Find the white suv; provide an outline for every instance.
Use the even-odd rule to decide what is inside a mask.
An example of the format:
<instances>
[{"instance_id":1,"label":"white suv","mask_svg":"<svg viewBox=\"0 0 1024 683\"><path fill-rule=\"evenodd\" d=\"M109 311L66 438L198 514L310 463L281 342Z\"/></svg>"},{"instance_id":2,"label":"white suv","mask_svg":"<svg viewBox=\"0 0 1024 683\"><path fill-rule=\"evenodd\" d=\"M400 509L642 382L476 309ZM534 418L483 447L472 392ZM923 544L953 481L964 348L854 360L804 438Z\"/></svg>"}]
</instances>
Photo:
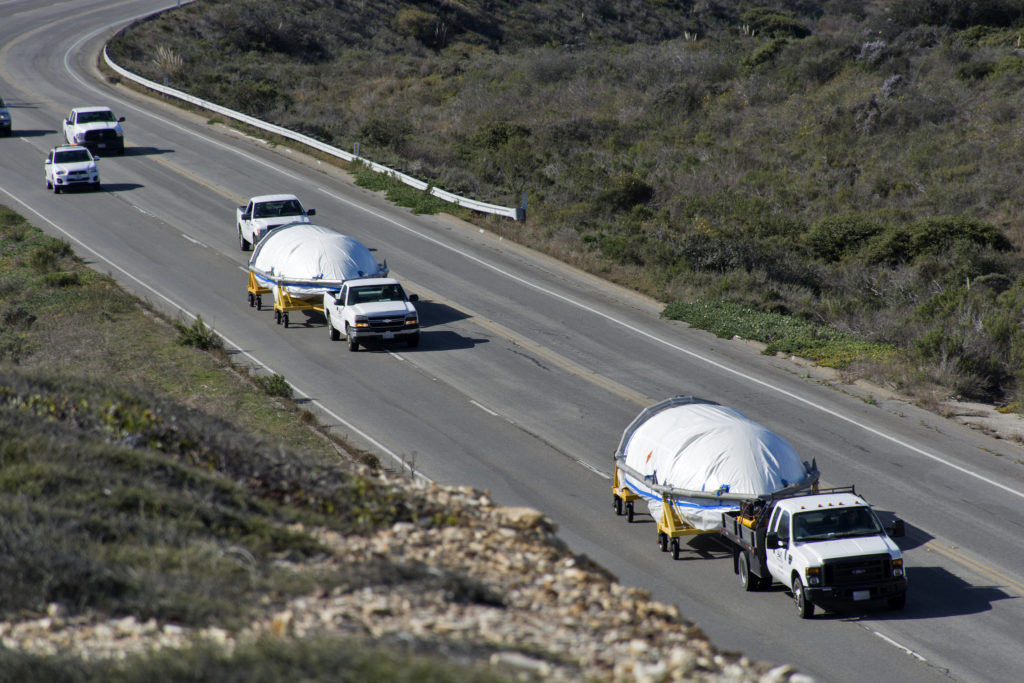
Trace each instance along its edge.
<instances>
[{"instance_id":1,"label":"white suv","mask_svg":"<svg viewBox=\"0 0 1024 683\"><path fill-rule=\"evenodd\" d=\"M120 123L124 121L124 117L116 117L108 107L79 107L72 110L63 122L63 131L66 142L70 145L79 145L87 147L94 153L110 151L117 154L124 155L124 133Z\"/></svg>"},{"instance_id":2,"label":"white suv","mask_svg":"<svg viewBox=\"0 0 1024 683\"><path fill-rule=\"evenodd\" d=\"M44 162L44 176L47 189L53 189L54 193L61 193L64 189L84 185L98 191L101 187L97 160L85 146L63 145L50 150Z\"/></svg>"}]
</instances>

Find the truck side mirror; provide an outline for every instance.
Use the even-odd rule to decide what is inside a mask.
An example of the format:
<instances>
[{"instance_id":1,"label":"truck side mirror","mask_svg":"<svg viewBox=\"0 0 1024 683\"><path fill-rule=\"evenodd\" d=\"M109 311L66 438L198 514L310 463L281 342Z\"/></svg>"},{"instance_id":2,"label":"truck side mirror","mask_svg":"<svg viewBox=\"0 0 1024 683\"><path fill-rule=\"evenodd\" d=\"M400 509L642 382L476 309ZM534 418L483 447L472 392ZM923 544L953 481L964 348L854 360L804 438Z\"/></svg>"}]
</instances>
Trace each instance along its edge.
<instances>
[{"instance_id":1,"label":"truck side mirror","mask_svg":"<svg viewBox=\"0 0 1024 683\"><path fill-rule=\"evenodd\" d=\"M765 542L766 548L771 549L776 549L780 547L779 538L778 534L775 532L768 532L765 537Z\"/></svg>"},{"instance_id":2,"label":"truck side mirror","mask_svg":"<svg viewBox=\"0 0 1024 683\"><path fill-rule=\"evenodd\" d=\"M316 210L314 209L308 209L306 213L307 213L307 216L312 216L316 215Z\"/></svg>"},{"instance_id":3,"label":"truck side mirror","mask_svg":"<svg viewBox=\"0 0 1024 683\"><path fill-rule=\"evenodd\" d=\"M417 294L410 294L408 298L410 302L415 302L419 301L419 298Z\"/></svg>"},{"instance_id":4,"label":"truck side mirror","mask_svg":"<svg viewBox=\"0 0 1024 683\"><path fill-rule=\"evenodd\" d=\"M905 536L905 522L901 519L897 518L893 520L891 528L887 530L890 537L895 538L900 538Z\"/></svg>"}]
</instances>

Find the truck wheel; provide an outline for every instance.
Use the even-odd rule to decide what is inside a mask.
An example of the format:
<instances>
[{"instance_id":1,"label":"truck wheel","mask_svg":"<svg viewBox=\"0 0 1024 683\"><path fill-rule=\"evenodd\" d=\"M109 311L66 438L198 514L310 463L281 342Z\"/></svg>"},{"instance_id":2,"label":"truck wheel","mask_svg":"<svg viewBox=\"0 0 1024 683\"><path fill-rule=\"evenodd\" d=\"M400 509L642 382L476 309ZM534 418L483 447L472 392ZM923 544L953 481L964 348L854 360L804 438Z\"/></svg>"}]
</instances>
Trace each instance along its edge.
<instances>
[{"instance_id":1,"label":"truck wheel","mask_svg":"<svg viewBox=\"0 0 1024 683\"><path fill-rule=\"evenodd\" d=\"M671 538L671 549L673 560L679 560L681 551L680 543L678 538Z\"/></svg>"},{"instance_id":2,"label":"truck wheel","mask_svg":"<svg viewBox=\"0 0 1024 683\"><path fill-rule=\"evenodd\" d=\"M354 352L358 350L359 345L353 334L352 334L348 324L346 322L345 329L345 335L348 342L348 347L350 352Z\"/></svg>"},{"instance_id":3,"label":"truck wheel","mask_svg":"<svg viewBox=\"0 0 1024 683\"><path fill-rule=\"evenodd\" d=\"M893 597L888 600L888 605L889 609L897 611L904 609L906 602L906 594L904 593L897 596Z\"/></svg>"},{"instance_id":4,"label":"truck wheel","mask_svg":"<svg viewBox=\"0 0 1024 683\"><path fill-rule=\"evenodd\" d=\"M814 613L814 606L812 602L807 599L801 580L798 577L793 580L792 590L800 618L806 619L811 618Z\"/></svg>"},{"instance_id":5,"label":"truck wheel","mask_svg":"<svg viewBox=\"0 0 1024 683\"><path fill-rule=\"evenodd\" d=\"M329 331L330 341L338 341L340 338L340 333L332 324L328 313L326 317L327 321L327 326Z\"/></svg>"},{"instance_id":6,"label":"truck wheel","mask_svg":"<svg viewBox=\"0 0 1024 683\"><path fill-rule=\"evenodd\" d=\"M630 502L626 503L626 509L627 521L631 524L634 520L634 504L631 500Z\"/></svg>"},{"instance_id":7,"label":"truck wheel","mask_svg":"<svg viewBox=\"0 0 1024 683\"><path fill-rule=\"evenodd\" d=\"M742 550L738 552L737 561L737 572L739 576L741 584L746 592L754 592L759 586L760 582L759 578L751 576L749 557L747 553Z\"/></svg>"},{"instance_id":8,"label":"truck wheel","mask_svg":"<svg viewBox=\"0 0 1024 683\"><path fill-rule=\"evenodd\" d=\"M621 497L617 495L613 495L613 508L617 516L621 516L623 513L623 501Z\"/></svg>"},{"instance_id":9,"label":"truck wheel","mask_svg":"<svg viewBox=\"0 0 1024 683\"><path fill-rule=\"evenodd\" d=\"M243 237L242 232L240 227L238 227L238 235L240 247L241 251L249 251L251 244Z\"/></svg>"},{"instance_id":10,"label":"truck wheel","mask_svg":"<svg viewBox=\"0 0 1024 683\"><path fill-rule=\"evenodd\" d=\"M659 532L659 547L662 552L667 552L668 548L669 540L668 534L664 532Z\"/></svg>"},{"instance_id":11,"label":"truck wheel","mask_svg":"<svg viewBox=\"0 0 1024 683\"><path fill-rule=\"evenodd\" d=\"M410 348L415 348L419 345L420 337L419 332L414 334L406 336L407 346Z\"/></svg>"}]
</instances>

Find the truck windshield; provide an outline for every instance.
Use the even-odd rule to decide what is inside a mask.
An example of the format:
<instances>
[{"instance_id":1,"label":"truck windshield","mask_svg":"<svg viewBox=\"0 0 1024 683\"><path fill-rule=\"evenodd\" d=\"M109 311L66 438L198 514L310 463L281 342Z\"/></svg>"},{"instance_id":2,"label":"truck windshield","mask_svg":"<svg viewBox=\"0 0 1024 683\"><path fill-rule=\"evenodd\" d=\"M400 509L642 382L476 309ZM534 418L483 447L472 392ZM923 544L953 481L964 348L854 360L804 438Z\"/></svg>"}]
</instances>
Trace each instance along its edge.
<instances>
[{"instance_id":1,"label":"truck windshield","mask_svg":"<svg viewBox=\"0 0 1024 683\"><path fill-rule=\"evenodd\" d=\"M99 122L114 122L115 120L113 113L108 110L107 111L79 112L77 118L77 123L81 124Z\"/></svg>"},{"instance_id":2,"label":"truck windshield","mask_svg":"<svg viewBox=\"0 0 1024 683\"><path fill-rule=\"evenodd\" d=\"M265 202L256 204L253 211L253 218L259 218L294 216L301 215L303 212L301 205L297 200L284 200L280 201Z\"/></svg>"},{"instance_id":3,"label":"truck windshield","mask_svg":"<svg viewBox=\"0 0 1024 683\"><path fill-rule=\"evenodd\" d=\"M797 514L793 517L793 536L795 542L824 540L836 538L877 535L884 531L869 507L852 507L843 509L814 510Z\"/></svg>"},{"instance_id":4,"label":"truck windshield","mask_svg":"<svg viewBox=\"0 0 1024 683\"><path fill-rule=\"evenodd\" d=\"M347 304L352 305L362 303L392 301L404 301L405 297L404 292L399 284L390 284L389 285L377 286L356 287L349 289Z\"/></svg>"}]
</instances>

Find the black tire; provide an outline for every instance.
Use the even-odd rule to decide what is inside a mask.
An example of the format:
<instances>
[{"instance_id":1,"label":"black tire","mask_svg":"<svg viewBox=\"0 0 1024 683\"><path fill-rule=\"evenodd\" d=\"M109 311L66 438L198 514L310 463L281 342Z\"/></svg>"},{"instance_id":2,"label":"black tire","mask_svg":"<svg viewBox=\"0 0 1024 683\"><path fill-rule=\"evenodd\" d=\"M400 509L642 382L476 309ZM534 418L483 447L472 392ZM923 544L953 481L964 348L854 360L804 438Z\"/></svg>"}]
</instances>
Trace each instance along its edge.
<instances>
[{"instance_id":1,"label":"black tire","mask_svg":"<svg viewBox=\"0 0 1024 683\"><path fill-rule=\"evenodd\" d=\"M800 617L806 619L813 617L814 611L814 605L807 597L801 581L798 577L793 580L792 590L796 606Z\"/></svg>"},{"instance_id":2,"label":"black tire","mask_svg":"<svg viewBox=\"0 0 1024 683\"><path fill-rule=\"evenodd\" d=\"M621 497L617 495L613 495L613 508L617 516L621 516L623 513L623 501Z\"/></svg>"},{"instance_id":3,"label":"black tire","mask_svg":"<svg viewBox=\"0 0 1024 683\"><path fill-rule=\"evenodd\" d=\"M288 313L284 313L282 317L283 321L284 328L288 328L289 324L289 318Z\"/></svg>"},{"instance_id":4,"label":"black tire","mask_svg":"<svg viewBox=\"0 0 1024 683\"><path fill-rule=\"evenodd\" d=\"M46 180L46 188L47 190L51 190L53 187L52 183L48 180Z\"/></svg>"},{"instance_id":5,"label":"black tire","mask_svg":"<svg viewBox=\"0 0 1024 683\"><path fill-rule=\"evenodd\" d=\"M673 560L679 560L681 552L681 548L680 543L678 538L672 538L670 544Z\"/></svg>"},{"instance_id":6,"label":"black tire","mask_svg":"<svg viewBox=\"0 0 1024 683\"><path fill-rule=\"evenodd\" d=\"M414 334L408 335L406 337L407 346L410 348L415 348L419 345L420 339L419 332Z\"/></svg>"},{"instance_id":7,"label":"black tire","mask_svg":"<svg viewBox=\"0 0 1024 683\"><path fill-rule=\"evenodd\" d=\"M240 249L242 251L250 251L251 245L243 236L240 226L238 228L238 234Z\"/></svg>"},{"instance_id":8,"label":"black tire","mask_svg":"<svg viewBox=\"0 0 1024 683\"><path fill-rule=\"evenodd\" d=\"M668 535L664 532L659 532L659 547L662 552L667 552L669 543L669 539Z\"/></svg>"},{"instance_id":9,"label":"black tire","mask_svg":"<svg viewBox=\"0 0 1024 683\"><path fill-rule=\"evenodd\" d=\"M740 579L741 584L746 592L753 592L759 587L760 581L758 577L751 576L749 556L746 552L742 550L738 552L736 569Z\"/></svg>"},{"instance_id":10,"label":"black tire","mask_svg":"<svg viewBox=\"0 0 1024 683\"><path fill-rule=\"evenodd\" d=\"M630 524L634 521L634 505L633 501L626 502L626 511L627 520Z\"/></svg>"},{"instance_id":11,"label":"black tire","mask_svg":"<svg viewBox=\"0 0 1024 683\"><path fill-rule=\"evenodd\" d=\"M102 187L101 188L101 183L98 182L94 184L92 189L96 192L97 192L101 191Z\"/></svg>"},{"instance_id":12,"label":"black tire","mask_svg":"<svg viewBox=\"0 0 1024 683\"><path fill-rule=\"evenodd\" d=\"M345 329L345 333L346 339L348 343L348 348L350 352L354 352L358 351L359 344L352 334L347 323L346 322Z\"/></svg>"},{"instance_id":13,"label":"black tire","mask_svg":"<svg viewBox=\"0 0 1024 683\"><path fill-rule=\"evenodd\" d=\"M53 192L56 194L60 194L61 193L61 189L59 185L54 184L53 188Z\"/></svg>"},{"instance_id":14,"label":"black tire","mask_svg":"<svg viewBox=\"0 0 1024 683\"><path fill-rule=\"evenodd\" d=\"M254 307L255 303L254 297L252 293L248 293L248 303L249 307Z\"/></svg>"},{"instance_id":15,"label":"black tire","mask_svg":"<svg viewBox=\"0 0 1024 683\"><path fill-rule=\"evenodd\" d=\"M888 608L891 610L898 611L904 609L906 604L906 594L902 592L902 594L888 599Z\"/></svg>"},{"instance_id":16,"label":"black tire","mask_svg":"<svg viewBox=\"0 0 1024 683\"><path fill-rule=\"evenodd\" d=\"M329 337L332 342L340 340L340 333L331 323L329 313L326 315L327 325L329 331Z\"/></svg>"},{"instance_id":17,"label":"black tire","mask_svg":"<svg viewBox=\"0 0 1024 683\"><path fill-rule=\"evenodd\" d=\"M261 296L256 294L255 298L256 306L257 310L262 310L262 303Z\"/></svg>"},{"instance_id":18,"label":"black tire","mask_svg":"<svg viewBox=\"0 0 1024 683\"><path fill-rule=\"evenodd\" d=\"M277 324L281 324L281 312L277 310L275 310L275 323Z\"/></svg>"}]
</instances>

